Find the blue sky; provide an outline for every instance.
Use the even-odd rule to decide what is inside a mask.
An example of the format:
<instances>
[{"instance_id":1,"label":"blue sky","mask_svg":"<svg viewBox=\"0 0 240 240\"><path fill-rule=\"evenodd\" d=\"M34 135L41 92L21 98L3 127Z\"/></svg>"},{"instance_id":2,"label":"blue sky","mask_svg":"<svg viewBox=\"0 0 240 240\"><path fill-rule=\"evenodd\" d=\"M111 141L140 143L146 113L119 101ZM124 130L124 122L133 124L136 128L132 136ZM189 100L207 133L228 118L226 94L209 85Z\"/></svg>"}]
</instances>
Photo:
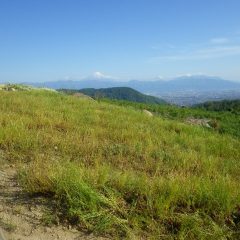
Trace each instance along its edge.
<instances>
[{"instance_id":1,"label":"blue sky","mask_svg":"<svg viewBox=\"0 0 240 240\"><path fill-rule=\"evenodd\" d=\"M233 80L240 80L240 0L234 0L34 0L0 0L0 81L52 81L62 79L80 79L94 74L98 79L105 76L121 79L137 79L170 78L186 74L199 74L214 75Z\"/></svg>"}]
</instances>

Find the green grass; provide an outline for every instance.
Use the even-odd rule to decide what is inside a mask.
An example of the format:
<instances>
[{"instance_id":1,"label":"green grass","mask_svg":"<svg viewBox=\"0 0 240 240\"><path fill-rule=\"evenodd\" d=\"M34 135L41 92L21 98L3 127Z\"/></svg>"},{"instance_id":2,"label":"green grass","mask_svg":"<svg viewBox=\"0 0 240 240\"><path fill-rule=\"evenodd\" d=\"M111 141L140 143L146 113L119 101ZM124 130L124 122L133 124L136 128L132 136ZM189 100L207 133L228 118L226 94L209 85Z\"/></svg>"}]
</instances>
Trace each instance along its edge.
<instances>
[{"instance_id":1,"label":"green grass","mask_svg":"<svg viewBox=\"0 0 240 240\"><path fill-rule=\"evenodd\" d=\"M224 101L220 102L206 103L206 109L205 109L205 104L193 106L192 108L188 107L180 107L172 105L164 105L152 104L136 103L127 101L123 101L106 99L102 99L101 101L109 103L120 106L141 110L146 109L163 118L167 119L180 121L185 122L188 117L200 118L206 118L211 120L210 124L212 127L212 131L218 132L222 134L228 134L238 138L240 138L240 114L238 110L239 106L238 107L239 102L238 100L234 101ZM226 105L230 104L229 108L233 108L235 110L228 111ZM213 104L213 106L208 107L208 104ZM222 109L220 112L221 107L222 105Z\"/></svg>"},{"instance_id":2,"label":"green grass","mask_svg":"<svg viewBox=\"0 0 240 240\"><path fill-rule=\"evenodd\" d=\"M168 120L157 117L149 117L140 111L127 107L122 107L102 102L91 101L48 91L8 92L1 91L0 100L0 147L8 161L18 163L20 181L25 190L30 194L42 194L50 198L58 211L58 217L62 220L67 220L72 224L78 225L82 230L91 231L97 234L107 235L114 239L220 239L236 239L240 230L240 214L239 210L240 194L239 184L240 160L240 144L238 139L228 134L222 134L199 127L190 126L175 120Z\"/></svg>"}]
</instances>

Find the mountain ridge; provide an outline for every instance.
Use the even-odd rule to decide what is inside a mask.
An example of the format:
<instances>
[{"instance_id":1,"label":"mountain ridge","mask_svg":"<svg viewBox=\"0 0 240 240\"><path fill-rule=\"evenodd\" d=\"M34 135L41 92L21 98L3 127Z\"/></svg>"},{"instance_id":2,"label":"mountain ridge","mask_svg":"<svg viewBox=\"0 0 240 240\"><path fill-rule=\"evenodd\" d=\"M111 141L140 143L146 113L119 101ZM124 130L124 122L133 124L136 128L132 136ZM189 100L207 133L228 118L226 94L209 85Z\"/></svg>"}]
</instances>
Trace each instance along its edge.
<instances>
[{"instance_id":1,"label":"mountain ridge","mask_svg":"<svg viewBox=\"0 0 240 240\"><path fill-rule=\"evenodd\" d=\"M129 87L141 92L151 94L158 94L183 91L196 91L200 92L205 91L219 91L236 89L240 89L240 82L231 81L216 77L201 75L194 75L192 76L184 76L176 78L169 80L156 80L146 81L134 80L124 81L113 79L106 78L97 79L93 77L80 80L62 80L46 82L35 82L23 83L25 84L32 85L38 87L45 87L57 89L72 89L95 88L99 88L122 87Z\"/></svg>"},{"instance_id":2,"label":"mountain ridge","mask_svg":"<svg viewBox=\"0 0 240 240\"><path fill-rule=\"evenodd\" d=\"M100 89L92 88L86 88L78 90L59 89L61 90L59 91L69 94L81 93L90 97L95 98L93 99L106 98L120 100L124 100L142 103L145 103L166 104L166 102L160 98L140 93L140 92L128 87L113 87L111 88L98 88Z\"/></svg>"}]
</instances>

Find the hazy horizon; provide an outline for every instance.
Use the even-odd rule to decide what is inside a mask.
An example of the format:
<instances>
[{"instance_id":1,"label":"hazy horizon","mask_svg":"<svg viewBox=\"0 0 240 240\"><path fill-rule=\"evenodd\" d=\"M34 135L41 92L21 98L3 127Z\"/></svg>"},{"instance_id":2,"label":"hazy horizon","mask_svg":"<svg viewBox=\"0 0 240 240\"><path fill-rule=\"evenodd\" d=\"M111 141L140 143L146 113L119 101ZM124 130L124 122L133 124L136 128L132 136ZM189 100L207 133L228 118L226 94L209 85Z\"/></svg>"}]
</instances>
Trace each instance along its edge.
<instances>
[{"instance_id":1,"label":"hazy horizon","mask_svg":"<svg viewBox=\"0 0 240 240\"><path fill-rule=\"evenodd\" d=\"M0 4L0 82L38 82L68 80L78 80L94 77L98 79L113 79L122 81L135 80L172 79L182 75L200 75L214 76L233 81L240 81L240 17L239 13L240 1L236 0L227 1L222 0L202 1L197 2L188 0L181 1L173 0L169 1L149 0L116 1L106 0L99 1L53 0L32 1L28 0L16 1L3 0Z\"/></svg>"},{"instance_id":2,"label":"hazy horizon","mask_svg":"<svg viewBox=\"0 0 240 240\"><path fill-rule=\"evenodd\" d=\"M32 80L24 81L4 81L0 79L0 84L13 83L21 84L28 83L35 83L54 82L68 82L66 81L73 82L89 81L102 82L108 82L106 81L113 82L129 82L133 81L146 82L152 82L159 81L166 82L181 79L183 78L188 79L195 79L193 78L202 79L200 78L205 79L205 78L212 79L221 79L221 80L233 82L240 83L240 78L239 80L227 79L217 76L213 76L200 74L194 74L192 75L188 74L165 78L160 77L142 78L138 78L140 79L134 78L124 79L113 77L103 75L102 77L98 76L97 77L95 73L91 74L91 75L79 78L64 78L60 79L48 80L30 81Z\"/></svg>"}]
</instances>

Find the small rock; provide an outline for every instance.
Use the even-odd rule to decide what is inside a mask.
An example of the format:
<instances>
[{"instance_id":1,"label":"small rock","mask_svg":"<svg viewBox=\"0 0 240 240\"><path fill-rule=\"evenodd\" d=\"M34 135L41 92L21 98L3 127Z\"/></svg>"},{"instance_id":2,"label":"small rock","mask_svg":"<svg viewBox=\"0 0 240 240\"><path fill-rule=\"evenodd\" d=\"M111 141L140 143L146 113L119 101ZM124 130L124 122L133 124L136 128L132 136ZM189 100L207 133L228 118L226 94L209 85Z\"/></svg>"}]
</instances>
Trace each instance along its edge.
<instances>
[{"instance_id":1,"label":"small rock","mask_svg":"<svg viewBox=\"0 0 240 240\"><path fill-rule=\"evenodd\" d=\"M145 109L142 111L147 115L151 117L154 115L149 111Z\"/></svg>"},{"instance_id":2,"label":"small rock","mask_svg":"<svg viewBox=\"0 0 240 240\"><path fill-rule=\"evenodd\" d=\"M211 125L210 127L209 122L212 120L208 119L200 119L192 117L188 117L186 120L186 123L193 125L197 125L209 128L211 128Z\"/></svg>"}]
</instances>

